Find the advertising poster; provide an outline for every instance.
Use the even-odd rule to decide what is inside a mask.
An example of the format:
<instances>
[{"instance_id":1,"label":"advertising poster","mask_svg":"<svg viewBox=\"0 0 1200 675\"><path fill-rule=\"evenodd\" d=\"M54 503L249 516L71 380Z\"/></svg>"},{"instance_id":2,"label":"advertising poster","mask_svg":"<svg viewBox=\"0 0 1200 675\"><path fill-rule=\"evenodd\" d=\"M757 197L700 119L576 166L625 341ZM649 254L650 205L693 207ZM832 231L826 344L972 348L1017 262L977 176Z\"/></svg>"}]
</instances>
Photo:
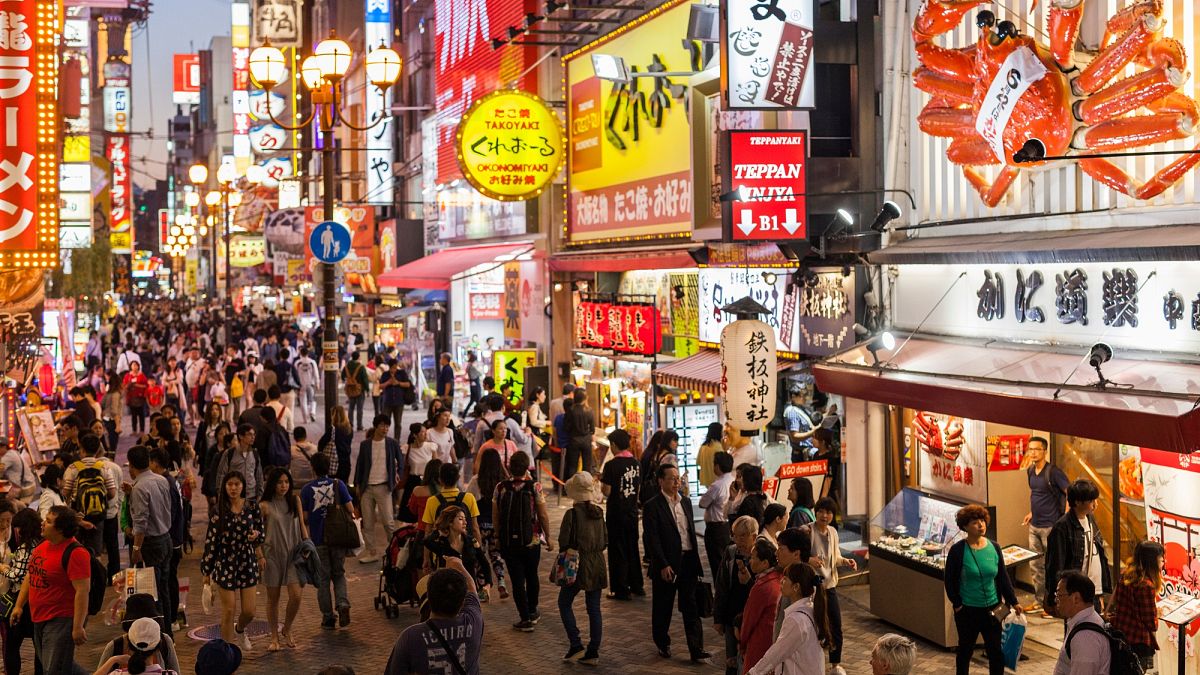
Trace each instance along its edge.
<instances>
[{"instance_id":1,"label":"advertising poster","mask_svg":"<svg viewBox=\"0 0 1200 675\"><path fill-rule=\"evenodd\" d=\"M614 32L564 57L568 105L568 231L572 243L634 237L663 237L689 234L693 223L691 131L687 81L680 78L633 78L629 84L600 79L595 73L592 55L620 55L629 71L695 72L699 53L688 48L686 39L691 1L672 0L648 15L652 17L628 30Z\"/></svg>"},{"instance_id":2,"label":"advertising poster","mask_svg":"<svg viewBox=\"0 0 1200 675\"><path fill-rule=\"evenodd\" d=\"M752 297L770 311L761 319L775 330L777 347L781 355L794 357L802 351L798 331L795 326L795 311L785 325L785 299L790 278L785 270L765 268L716 268L710 267L698 271L698 333L700 342L714 347L720 345L722 329L734 320L734 316L721 311L722 307L747 296Z\"/></svg>"},{"instance_id":3,"label":"advertising poster","mask_svg":"<svg viewBox=\"0 0 1200 675\"><path fill-rule=\"evenodd\" d=\"M1024 434L1022 435L1000 435L987 437L987 452L990 459L989 471L1013 471L1021 468L1025 452L1031 435Z\"/></svg>"},{"instance_id":4,"label":"advertising poster","mask_svg":"<svg viewBox=\"0 0 1200 675\"><path fill-rule=\"evenodd\" d=\"M1163 544L1165 550L1164 587L1160 595L1164 616L1200 597L1200 560L1196 557L1200 546L1200 454L1184 454L1147 448L1137 448L1144 488L1147 539ZM1187 654L1194 654L1194 637L1200 630L1200 622L1192 622L1188 628ZM1169 627L1170 651L1174 652L1178 643L1177 632Z\"/></svg>"},{"instance_id":5,"label":"advertising poster","mask_svg":"<svg viewBox=\"0 0 1200 675\"><path fill-rule=\"evenodd\" d=\"M699 353L699 324L697 289L697 274L669 274L668 279L670 294L670 331L674 340L674 351L672 355L679 359Z\"/></svg>"},{"instance_id":6,"label":"advertising poster","mask_svg":"<svg viewBox=\"0 0 1200 675\"><path fill-rule=\"evenodd\" d=\"M532 349L495 350L492 356L493 374L498 392L502 384L510 384L515 398L524 399L525 368L537 365L537 351Z\"/></svg>"},{"instance_id":7,"label":"advertising poster","mask_svg":"<svg viewBox=\"0 0 1200 675\"><path fill-rule=\"evenodd\" d=\"M919 486L937 494L983 504L988 503L985 425L977 421L925 411L905 409L903 437L905 453L912 449L919 458Z\"/></svg>"},{"instance_id":8,"label":"advertising poster","mask_svg":"<svg viewBox=\"0 0 1200 675\"><path fill-rule=\"evenodd\" d=\"M815 107L812 77L814 3L809 0L773 0L769 2L739 2L727 0L721 4L725 40L721 46L723 83L727 91L729 108L788 109Z\"/></svg>"}]
</instances>

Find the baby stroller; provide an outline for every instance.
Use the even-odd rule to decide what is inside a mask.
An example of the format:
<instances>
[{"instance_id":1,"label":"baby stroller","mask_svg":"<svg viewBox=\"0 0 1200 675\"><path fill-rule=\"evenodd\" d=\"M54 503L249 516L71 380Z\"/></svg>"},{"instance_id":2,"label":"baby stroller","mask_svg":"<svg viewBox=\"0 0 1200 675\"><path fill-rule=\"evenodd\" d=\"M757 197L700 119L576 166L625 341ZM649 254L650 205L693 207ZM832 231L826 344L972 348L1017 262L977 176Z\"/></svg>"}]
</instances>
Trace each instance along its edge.
<instances>
[{"instance_id":1,"label":"baby stroller","mask_svg":"<svg viewBox=\"0 0 1200 675\"><path fill-rule=\"evenodd\" d=\"M388 618L398 618L400 604L417 605L419 599L416 587L420 574L423 550L421 544L422 534L415 525L404 525L393 533L383 559L383 565L380 575L378 596L375 600L375 609L383 611Z\"/></svg>"}]
</instances>

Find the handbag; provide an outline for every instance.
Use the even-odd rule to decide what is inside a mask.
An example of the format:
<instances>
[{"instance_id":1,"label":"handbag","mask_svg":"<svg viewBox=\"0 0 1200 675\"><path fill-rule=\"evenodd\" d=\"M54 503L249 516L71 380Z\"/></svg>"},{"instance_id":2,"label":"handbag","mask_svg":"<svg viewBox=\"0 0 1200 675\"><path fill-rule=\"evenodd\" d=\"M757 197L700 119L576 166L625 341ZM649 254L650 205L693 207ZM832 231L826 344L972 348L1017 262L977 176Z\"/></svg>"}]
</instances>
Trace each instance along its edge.
<instances>
[{"instance_id":1,"label":"handbag","mask_svg":"<svg viewBox=\"0 0 1200 675\"><path fill-rule=\"evenodd\" d=\"M138 594L150 594L157 602L158 596L155 567L128 567L124 572L125 577L124 592L126 597Z\"/></svg>"},{"instance_id":2,"label":"handbag","mask_svg":"<svg viewBox=\"0 0 1200 675\"><path fill-rule=\"evenodd\" d=\"M328 546L336 548L355 549L363 545L359 529L349 511L344 504L336 503L337 494L341 491L337 488L342 481L335 479L334 483L335 503L327 507L323 543Z\"/></svg>"},{"instance_id":3,"label":"handbag","mask_svg":"<svg viewBox=\"0 0 1200 675\"><path fill-rule=\"evenodd\" d=\"M230 387L230 395L235 399L241 398L244 394L244 385L240 377L234 375Z\"/></svg>"},{"instance_id":4,"label":"handbag","mask_svg":"<svg viewBox=\"0 0 1200 675\"><path fill-rule=\"evenodd\" d=\"M0 596L0 620L8 622L10 618L18 596L18 592L12 590Z\"/></svg>"},{"instance_id":5,"label":"handbag","mask_svg":"<svg viewBox=\"0 0 1200 675\"><path fill-rule=\"evenodd\" d=\"M562 587L569 587L576 583L578 576L579 556L578 552L569 549L560 552L557 556L550 573L550 582Z\"/></svg>"},{"instance_id":6,"label":"handbag","mask_svg":"<svg viewBox=\"0 0 1200 675\"><path fill-rule=\"evenodd\" d=\"M696 603L698 614L700 618L712 618L714 611L714 598L711 583L701 580L696 584Z\"/></svg>"}]
</instances>

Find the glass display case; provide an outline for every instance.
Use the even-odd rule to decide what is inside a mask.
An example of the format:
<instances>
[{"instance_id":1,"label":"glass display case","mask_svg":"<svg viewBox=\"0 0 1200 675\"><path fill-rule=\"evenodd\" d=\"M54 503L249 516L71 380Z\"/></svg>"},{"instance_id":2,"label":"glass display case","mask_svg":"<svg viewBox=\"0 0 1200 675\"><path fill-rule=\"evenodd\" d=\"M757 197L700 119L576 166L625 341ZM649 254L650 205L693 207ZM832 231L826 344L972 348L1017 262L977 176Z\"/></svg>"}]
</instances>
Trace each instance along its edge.
<instances>
[{"instance_id":1,"label":"glass display case","mask_svg":"<svg viewBox=\"0 0 1200 675\"><path fill-rule=\"evenodd\" d=\"M904 488L870 522L871 531L870 538L873 556L876 549L886 557L895 556L920 566L939 571L944 569L946 552L952 544L965 536L956 525L956 513L964 504L912 488Z\"/></svg>"}]
</instances>

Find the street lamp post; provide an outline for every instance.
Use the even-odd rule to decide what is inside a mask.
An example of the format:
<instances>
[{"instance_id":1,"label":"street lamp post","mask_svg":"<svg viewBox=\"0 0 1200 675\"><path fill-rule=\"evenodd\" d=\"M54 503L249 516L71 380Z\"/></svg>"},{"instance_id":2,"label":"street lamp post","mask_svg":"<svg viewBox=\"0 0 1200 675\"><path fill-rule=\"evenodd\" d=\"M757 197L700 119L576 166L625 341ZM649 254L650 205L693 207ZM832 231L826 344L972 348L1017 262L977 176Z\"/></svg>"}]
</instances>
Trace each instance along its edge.
<instances>
[{"instance_id":1,"label":"street lamp post","mask_svg":"<svg viewBox=\"0 0 1200 675\"><path fill-rule=\"evenodd\" d=\"M374 122L363 126L357 126L346 119L341 110L342 82L353 57L350 47L331 30L328 38L319 43L312 54L303 60L300 67L300 75L311 95L313 105L310 117L298 125L291 126L278 121L268 105L268 113L275 124L290 131L306 128L316 116L319 120L321 136L321 166L323 182L323 211L325 220L333 220L335 204L334 193L334 126L339 123L357 131L369 130L384 120L382 116ZM322 365L325 375L324 407L327 431L332 424L332 411L337 403L338 373L334 265L322 262L321 267L324 316L322 346ZM268 92L285 79L287 68L282 51L265 43L251 52L249 62L251 77ZM403 61L395 51L381 44L366 55L365 66L368 81L382 90L388 89L399 79Z\"/></svg>"}]
</instances>

